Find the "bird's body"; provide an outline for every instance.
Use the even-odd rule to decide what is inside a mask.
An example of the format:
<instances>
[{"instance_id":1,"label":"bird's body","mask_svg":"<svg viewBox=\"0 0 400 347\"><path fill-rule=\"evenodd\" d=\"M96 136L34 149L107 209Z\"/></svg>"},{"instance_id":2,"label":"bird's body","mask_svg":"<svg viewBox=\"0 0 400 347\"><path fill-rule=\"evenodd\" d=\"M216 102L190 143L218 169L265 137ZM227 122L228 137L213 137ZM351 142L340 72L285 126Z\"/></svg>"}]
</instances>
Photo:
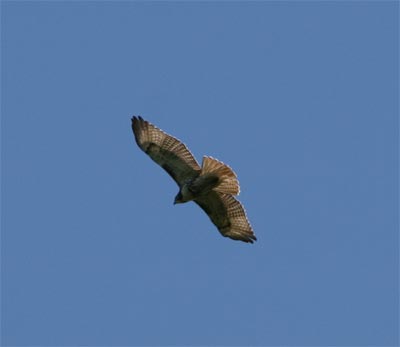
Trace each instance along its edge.
<instances>
[{"instance_id":1,"label":"bird's body","mask_svg":"<svg viewBox=\"0 0 400 347\"><path fill-rule=\"evenodd\" d=\"M194 201L206 212L223 236L229 237L233 239L252 243L256 238L248 221L243 206L233 197L240 192L239 183L235 174L229 166L211 157L204 156L201 168L187 147L183 143L154 126L140 117L132 117L132 129L138 146L145 152L158 164L166 170L176 182L180 188L173 203L184 203L190 201Z\"/></svg>"}]
</instances>

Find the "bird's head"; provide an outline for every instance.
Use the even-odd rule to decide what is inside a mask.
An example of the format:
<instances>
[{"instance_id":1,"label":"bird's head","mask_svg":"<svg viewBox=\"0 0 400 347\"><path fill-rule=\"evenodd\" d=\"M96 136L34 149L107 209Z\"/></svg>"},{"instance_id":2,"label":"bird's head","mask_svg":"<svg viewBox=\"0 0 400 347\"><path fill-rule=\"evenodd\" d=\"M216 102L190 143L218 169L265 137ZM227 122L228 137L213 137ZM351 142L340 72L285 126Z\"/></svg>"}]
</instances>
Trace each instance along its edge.
<instances>
[{"instance_id":1,"label":"bird's head","mask_svg":"<svg viewBox=\"0 0 400 347\"><path fill-rule=\"evenodd\" d=\"M183 197L180 191L179 191L175 198L174 203L174 205L179 203L183 203L184 201L183 202Z\"/></svg>"}]
</instances>

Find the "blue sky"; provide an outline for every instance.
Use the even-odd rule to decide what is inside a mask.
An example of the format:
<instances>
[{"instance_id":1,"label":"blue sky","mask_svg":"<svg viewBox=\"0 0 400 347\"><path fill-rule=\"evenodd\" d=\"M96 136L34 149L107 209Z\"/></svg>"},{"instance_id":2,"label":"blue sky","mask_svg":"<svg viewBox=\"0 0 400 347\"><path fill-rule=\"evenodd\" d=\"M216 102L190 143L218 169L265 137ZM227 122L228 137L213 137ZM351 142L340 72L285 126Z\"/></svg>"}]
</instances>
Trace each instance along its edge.
<instances>
[{"instance_id":1,"label":"blue sky","mask_svg":"<svg viewBox=\"0 0 400 347\"><path fill-rule=\"evenodd\" d=\"M304 2L25 2L1 2L2 81L2 342L3 346L121 345L298 346L387 346L398 344L398 126L398 3L394 1ZM140 115L185 142L197 158L209 154L231 165L239 176L242 192L240 196L259 241L251 245L221 237L206 215L194 203L172 206L178 186L135 145L130 126L130 116Z\"/></svg>"}]
</instances>

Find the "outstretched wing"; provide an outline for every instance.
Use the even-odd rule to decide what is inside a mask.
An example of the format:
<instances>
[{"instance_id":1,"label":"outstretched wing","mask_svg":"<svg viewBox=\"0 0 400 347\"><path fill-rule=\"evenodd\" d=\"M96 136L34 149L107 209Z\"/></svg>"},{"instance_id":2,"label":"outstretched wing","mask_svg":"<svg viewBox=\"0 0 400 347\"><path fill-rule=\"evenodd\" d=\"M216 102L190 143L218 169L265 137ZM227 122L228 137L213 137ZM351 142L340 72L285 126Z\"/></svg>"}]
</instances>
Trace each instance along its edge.
<instances>
[{"instance_id":1,"label":"outstretched wing","mask_svg":"<svg viewBox=\"0 0 400 347\"><path fill-rule=\"evenodd\" d=\"M253 243L256 239L251 226L248 220L244 209L240 202L231 195L214 191L210 191L209 193L194 200L207 214L223 236L236 240Z\"/></svg>"},{"instance_id":2,"label":"outstretched wing","mask_svg":"<svg viewBox=\"0 0 400 347\"><path fill-rule=\"evenodd\" d=\"M139 116L140 117L132 117L132 128L136 142L141 149L146 153L158 164L165 169L176 182L180 186L187 180L197 176L201 169L199 165L191 153L185 145L177 139L167 134Z\"/></svg>"}]
</instances>

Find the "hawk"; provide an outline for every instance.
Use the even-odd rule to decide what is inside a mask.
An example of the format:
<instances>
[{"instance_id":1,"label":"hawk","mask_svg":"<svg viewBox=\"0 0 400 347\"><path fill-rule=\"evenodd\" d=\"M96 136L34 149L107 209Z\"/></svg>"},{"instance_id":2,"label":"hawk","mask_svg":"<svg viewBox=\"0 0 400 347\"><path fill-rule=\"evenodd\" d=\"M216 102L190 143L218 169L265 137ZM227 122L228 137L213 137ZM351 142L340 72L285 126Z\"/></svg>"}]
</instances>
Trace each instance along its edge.
<instances>
[{"instance_id":1,"label":"hawk","mask_svg":"<svg viewBox=\"0 0 400 347\"><path fill-rule=\"evenodd\" d=\"M256 239L243 207L234 196L239 194L240 188L237 176L229 166L209 156L204 156L201 167L187 147L179 140L163 131L141 117L133 117L132 121L132 129L137 145L170 175L179 186L179 191L174 200L174 204L183 203L193 201L202 208L223 236L249 243L253 243Z\"/></svg>"}]
</instances>

